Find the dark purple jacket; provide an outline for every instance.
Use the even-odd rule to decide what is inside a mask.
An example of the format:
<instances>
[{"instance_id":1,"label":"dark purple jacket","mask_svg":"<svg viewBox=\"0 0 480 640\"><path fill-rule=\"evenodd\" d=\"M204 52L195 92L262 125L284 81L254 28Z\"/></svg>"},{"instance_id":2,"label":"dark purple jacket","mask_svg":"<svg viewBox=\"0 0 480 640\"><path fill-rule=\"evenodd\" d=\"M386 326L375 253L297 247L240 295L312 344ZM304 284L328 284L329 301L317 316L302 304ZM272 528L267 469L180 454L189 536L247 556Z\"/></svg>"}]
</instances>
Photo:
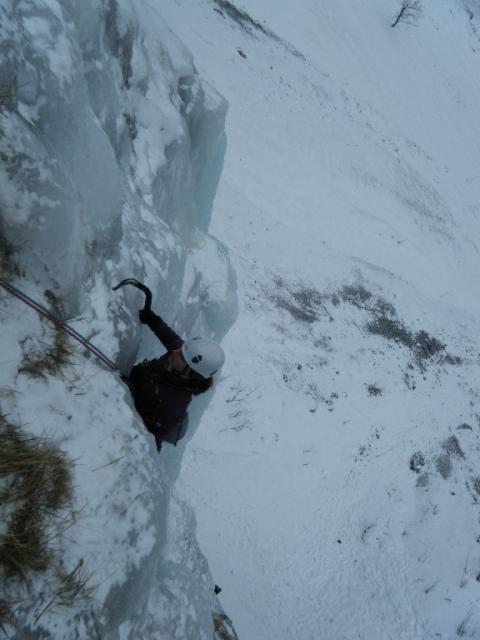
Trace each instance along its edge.
<instances>
[{"instance_id":1,"label":"dark purple jacket","mask_svg":"<svg viewBox=\"0 0 480 640\"><path fill-rule=\"evenodd\" d=\"M184 377L172 367L168 361L169 352L181 348L183 341L158 315L151 311L144 315L145 322L167 349L167 353L158 359L144 362L134 366L131 372L129 381L131 386L136 408L149 431L154 434L158 450L164 440L175 445L185 434L188 425L187 408L192 398L192 394Z\"/></svg>"}]
</instances>

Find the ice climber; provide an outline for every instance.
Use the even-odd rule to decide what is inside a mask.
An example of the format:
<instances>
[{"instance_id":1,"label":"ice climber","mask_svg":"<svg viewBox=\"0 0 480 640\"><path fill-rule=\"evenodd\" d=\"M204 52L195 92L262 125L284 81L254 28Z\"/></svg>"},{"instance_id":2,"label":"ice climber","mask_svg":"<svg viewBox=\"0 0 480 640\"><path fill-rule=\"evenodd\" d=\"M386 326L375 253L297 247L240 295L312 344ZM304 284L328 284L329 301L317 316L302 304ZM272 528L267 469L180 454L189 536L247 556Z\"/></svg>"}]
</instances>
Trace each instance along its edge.
<instances>
[{"instance_id":1,"label":"ice climber","mask_svg":"<svg viewBox=\"0 0 480 640\"><path fill-rule=\"evenodd\" d=\"M208 339L197 337L184 341L157 315L149 307L139 311L140 322L147 325L167 349L167 353L157 359L142 362L134 366L127 381L134 397L135 406L148 430L154 435L157 448L159 452L164 441L175 445L185 435L188 425L187 409L193 396L201 394L211 388L214 374L221 368L225 360L224 352L220 345Z\"/></svg>"}]
</instances>

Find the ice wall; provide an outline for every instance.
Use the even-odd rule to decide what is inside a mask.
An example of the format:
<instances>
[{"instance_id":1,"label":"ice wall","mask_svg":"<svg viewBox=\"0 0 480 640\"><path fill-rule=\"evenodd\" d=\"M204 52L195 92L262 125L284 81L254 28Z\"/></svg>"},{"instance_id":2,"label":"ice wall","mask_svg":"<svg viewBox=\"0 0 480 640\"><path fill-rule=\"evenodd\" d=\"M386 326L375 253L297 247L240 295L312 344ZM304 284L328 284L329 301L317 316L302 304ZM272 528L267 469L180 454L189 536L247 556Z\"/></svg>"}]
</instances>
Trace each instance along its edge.
<instances>
[{"instance_id":1,"label":"ice wall","mask_svg":"<svg viewBox=\"0 0 480 640\"><path fill-rule=\"evenodd\" d=\"M45 303L44 291L50 288L61 301L67 319L125 369L140 355L151 355L159 346L140 330L135 312L143 302L137 291L111 292L111 286L123 278L132 276L148 283L154 293L154 306L182 335L195 331L220 339L236 315L235 280L226 249L207 232L224 156L226 101L197 75L190 53L169 29L151 3L122 0L4 1L0 10L0 80L3 98L0 125L1 248L11 264L0 274ZM76 376L31 380L19 371L27 339L37 344L48 336L48 326L2 292L2 302L9 310L0 317L3 339L12 345L0 384L12 392L2 399L1 411L11 411L29 424L32 432L62 439L64 450L90 468L101 468L101 454L120 461L99 479L81 469L76 473L77 499L84 501L86 522L73 526L68 533L74 559L83 553L86 567L94 561L99 584L92 602L60 611L52 607L35 622L43 603L39 584L28 606L19 606L17 638L135 638L212 638L213 584L205 561L196 547L193 515L169 496L181 462L181 451L169 448L158 459L121 383L77 352ZM175 552L180 530L189 542ZM192 430L197 427L202 408L195 410Z\"/></svg>"}]
</instances>

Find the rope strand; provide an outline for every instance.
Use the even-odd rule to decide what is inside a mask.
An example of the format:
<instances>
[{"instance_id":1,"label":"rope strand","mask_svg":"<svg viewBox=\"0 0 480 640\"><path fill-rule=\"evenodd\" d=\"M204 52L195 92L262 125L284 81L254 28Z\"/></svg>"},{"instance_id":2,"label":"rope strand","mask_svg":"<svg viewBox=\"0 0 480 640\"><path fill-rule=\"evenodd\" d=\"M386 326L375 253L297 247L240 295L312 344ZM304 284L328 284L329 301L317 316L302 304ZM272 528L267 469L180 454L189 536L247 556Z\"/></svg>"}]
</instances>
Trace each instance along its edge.
<instances>
[{"instance_id":1,"label":"rope strand","mask_svg":"<svg viewBox=\"0 0 480 640\"><path fill-rule=\"evenodd\" d=\"M66 323L52 313L39 303L31 298L23 292L18 289L11 284L0 278L0 285L9 293L29 306L37 312L73 338L89 351L94 354L97 358L112 370L118 372L118 368L113 362L94 345Z\"/></svg>"}]
</instances>

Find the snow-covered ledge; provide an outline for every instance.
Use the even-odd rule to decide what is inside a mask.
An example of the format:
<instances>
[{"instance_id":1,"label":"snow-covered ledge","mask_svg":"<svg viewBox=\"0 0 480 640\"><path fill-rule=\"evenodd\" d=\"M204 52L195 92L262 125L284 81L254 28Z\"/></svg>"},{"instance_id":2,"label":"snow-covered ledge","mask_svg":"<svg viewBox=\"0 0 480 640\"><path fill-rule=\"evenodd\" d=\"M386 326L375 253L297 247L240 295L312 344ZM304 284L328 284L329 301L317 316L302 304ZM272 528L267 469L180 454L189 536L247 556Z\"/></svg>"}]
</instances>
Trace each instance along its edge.
<instances>
[{"instance_id":1,"label":"snow-covered ledge","mask_svg":"<svg viewBox=\"0 0 480 640\"><path fill-rule=\"evenodd\" d=\"M151 2L119 0L70 2L4 1L0 23L0 81L7 95L0 118L1 244L14 254L2 258L2 275L46 305L45 290L52 290L70 323L126 370L137 358L158 353L158 345L139 326L135 313L143 301L136 290L112 293L111 286L129 275L147 282L154 293L154 306L180 334L200 333L220 340L236 317L236 288L226 249L208 233L212 205L222 167L226 142L224 128L227 103L196 73L190 53L164 23ZM91 602L79 601L69 608L50 606L38 619L51 597L48 572L33 581L30 595L17 609L17 637L130 639L151 638L213 639L213 612L219 612L208 567L195 542L195 517L187 506L176 501L171 492L181 463L182 448L166 447L159 457L133 408L128 392L117 377L73 346L73 362L57 376L47 374L35 378L19 371L28 352L49 347L53 329L30 310L1 290L0 329L2 349L0 412L33 434L52 437L74 461L75 515L56 550L69 571L81 561L95 589ZM192 409L195 430L208 399Z\"/></svg>"}]
</instances>

